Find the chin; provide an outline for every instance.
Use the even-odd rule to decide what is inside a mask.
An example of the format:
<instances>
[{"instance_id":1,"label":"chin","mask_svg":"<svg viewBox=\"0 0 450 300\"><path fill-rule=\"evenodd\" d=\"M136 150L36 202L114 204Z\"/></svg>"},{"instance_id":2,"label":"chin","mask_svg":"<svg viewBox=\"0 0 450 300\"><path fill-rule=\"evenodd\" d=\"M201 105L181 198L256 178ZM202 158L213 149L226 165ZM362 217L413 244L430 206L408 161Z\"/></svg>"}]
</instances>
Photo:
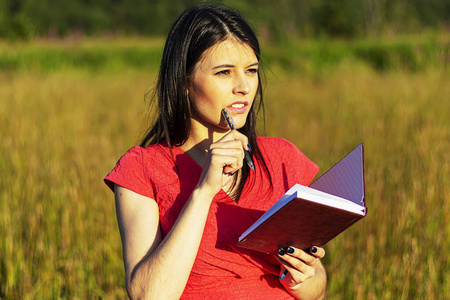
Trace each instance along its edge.
<instances>
[{"instance_id":1,"label":"chin","mask_svg":"<svg viewBox=\"0 0 450 300\"><path fill-rule=\"evenodd\" d=\"M236 128L239 129L240 129L245 126L247 120L247 116L246 114L244 118L244 116L238 117L237 117L234 119L236 124Z\"/></svg>"}]
</instances>

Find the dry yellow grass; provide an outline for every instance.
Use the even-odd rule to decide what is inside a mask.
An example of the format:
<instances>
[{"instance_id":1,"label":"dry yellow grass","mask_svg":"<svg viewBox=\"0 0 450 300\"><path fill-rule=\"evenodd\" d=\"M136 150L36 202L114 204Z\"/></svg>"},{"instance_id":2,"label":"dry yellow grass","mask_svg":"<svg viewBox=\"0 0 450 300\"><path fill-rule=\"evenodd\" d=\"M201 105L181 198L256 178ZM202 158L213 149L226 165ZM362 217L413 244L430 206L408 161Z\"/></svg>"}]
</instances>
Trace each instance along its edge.
<instances>
[{"instance_id":1,"label":"dry yellow grass","mask_svg":"<svg viewBox=\"0 0 450 300\"><path fill-rule=\"evenodd\" d=\"M329 276L328 297L332 299L449 299L450 291L450 235L449 181L450 97L449 73L442 70L414 73L392 72L380 74L358 65L344 65L325 77L310 78L277 73L280 77L268 76L266 127L266 135L285 137L292 141L324 170L359 143L365 142L368 216L326 246L327 255L324 260ZM131 70L120 73L57 72L50 74L17 72L0 74L0 168L2 172L0 183L0 298L15 299L81 298L121 298L126 297L119 234L117 228L112 194L101 181L122 154L138 140L144 115L144 95L155 79L152 74Z\"/></svg>"},{"instance_id":2,"label":"dry yellow grass","mask_svg":"<svg viewBox=\"0 0 450 300\"><path fill-rule=\"evenodd\" d=\"M267 126L272 135L282 135L294 142L323 168L327 168L360 142L365 142L368 216L328 245L326 261L330 282L328 291L331 299L409 299L413 298L444 299L450 297L450 278L448 256L450 252L450 188L450 154L448 150L450 138L450 89L448 74L433 71L417 74L397 73L377 74L362 67L355 66L348 69L344 68L333 75L316 81L303 78L288 80L273 90L269 104Z\"/></svg>"}]
</instances>

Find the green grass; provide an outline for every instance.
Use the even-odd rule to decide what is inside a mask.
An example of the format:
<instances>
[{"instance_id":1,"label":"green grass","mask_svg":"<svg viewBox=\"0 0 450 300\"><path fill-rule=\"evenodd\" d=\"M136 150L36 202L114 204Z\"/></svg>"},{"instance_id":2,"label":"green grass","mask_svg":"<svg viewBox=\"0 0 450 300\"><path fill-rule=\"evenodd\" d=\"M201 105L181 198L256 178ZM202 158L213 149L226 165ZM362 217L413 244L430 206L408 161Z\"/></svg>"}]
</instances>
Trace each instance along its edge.
<instances>
[{"instance_id":1,"label":"green grass","mask_svg":"<svg viewBox=\"0 0 450 300\"><path fill-rule=\"evenodd\" d=\"M271 64L278 64L289 70L306 74L314 74L318 72L327 72L343 63L351 62L349 63L361 62L379 72L398 70L413 72L423 71L431 67L441 66L450 62L450 41L449 36L444 34L440 35L425 35L417 37L408 37L392 39L368 39L349 41L321 39L317 40L295 41L289 41L285 47L273 49L269 48L268 57Z\"/></svg>"},{"instance_id":2,"label":"green grass","mask_svg":"<svg viewBox=\"0 0 450 300\"><path fill-rule=\"evenodd\" d=\"M449 77L437 72L415 74L405 73L379 74L365 68L342 69L321 82L305 78L291 78L270 93L267 126L270 135L283 136L292 141L325 170L361 141L365 142L366 160L366 193L368 209L368 216L325 247L328 253L325 260L329 278L328 293L331 299L448 299L450 292L450 277L448 256L450 252L450 209L448 201L450 197L450 154L448 150L450 138L450 96Z\"/></svg>"},{"instance_id":3,"label":"green grass","mask_svg":"<svg viewBox=\"0 0 450 300\"><path fill-rule=\"evenodd\" d=\"M113 195L101 181L126 150L136 143L141 133L145 106L144 95L153 85L156 69L126 62L122 53L136 49L153 48L157 41L123 41L91 41L83 46L107 57L107 63L96 68L62 63L53 67L7 68L0 72L0 170L0 298L12 299L97 298L126 298L120 239L115 217ZM265 135L288 138L324 170L361 142L365 142L368 216L326 246L327 255L324 260L329 279L327 293L329 299L450 299L450 203L450 152L450 75L446 64L435 64L414 70L406 68L389 68L381 71L360 60L344 59L330 67L298 73L275 66L267 79ZM31 52L39 50L38 61L44 56L78 47L69 43L51 44L42 43L35 45L1 45L0 57L12 49Z\"/></svg>"},{"instance_id":4,"label":"green grass","mask_svg":"<svg viewBox=\"0 0 450 300\"><path fill-rule=\"evenodd\" d=\"M431 67L440 67L450 63L450 35L443 33L412 37L407 37L388 40L384 39L370 39L350 41L344 41L324 39L314 40L286 41L281 45L273 45L263 42L262 56L264 63L273 68L281 68L288 71L309 76L326 73L344 63L349 63L361 62L380 72L400 69L415 72L422 71ZM164 42L163 39L149 39L135 38L105 39L69 39L65 41L27 41L20 43L14 43L0 42L0 70L7 71L26 71L33 70L45 73L73 69L101 72L117 72L128 68L144 70L158 69Z\"/></svg>"},{"instance_id":5,"label":"green grass","mask_svg":"<svg viewBox=\"0 0 450 300\"><path fill-rule=\"evenodd\" d=\"M160 39L156 39L146 40L138 38L130 38L128 39L95 39L56 41L37 41L17 43L0 42L0 70L7 71L27 71L31 70L41 72L49 73L64 70L85 70L97 72L117 72L128 68L137 69L155 69L159 67L164 41Z\"/></svg>"}]
</instances>

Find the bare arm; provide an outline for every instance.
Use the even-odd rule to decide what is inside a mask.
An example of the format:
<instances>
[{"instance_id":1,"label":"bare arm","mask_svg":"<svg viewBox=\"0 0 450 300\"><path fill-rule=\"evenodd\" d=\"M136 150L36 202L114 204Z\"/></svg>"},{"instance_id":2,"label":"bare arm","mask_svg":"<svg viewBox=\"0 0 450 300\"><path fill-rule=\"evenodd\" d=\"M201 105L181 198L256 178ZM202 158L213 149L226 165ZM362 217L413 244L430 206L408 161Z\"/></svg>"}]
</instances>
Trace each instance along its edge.
<instances>
[{"instance_id":1,"label":"bare arm","mask_svg":"<svg viewBox=\"0 0 450 300\"><path fill-rule=\"evenodd\" d=\"M198 250L211 200L199 191L194 192L178 218L173 228L166 237L162 239L159 224L158 206L154 200L135 193L120 186L116 186L116 195L117 215L123 244L127 291L132 299L152 294L152 299L178 299L182 294Z\"/></svg>"},{"instance_id":2,"label":"bare arm","mask_svg":"<svg viewBox=\"0 0 450 300\"><path fill-rule=\"evenodd\" d=\"M181 296L186 284L198 251L209 209L212 200L222 187L227 177L224 172L233 173L242 167L244 155L241 141L232 140L240 133L233 131L230 135L217 143L212 145L200 181L182 210L170 232L163 238L160 230L158 205L155 200L138 194L116 185L115 192L117 217L122 239L126 277L127 291L131 299L177 299Z\"/></svg>"}]
</instances>

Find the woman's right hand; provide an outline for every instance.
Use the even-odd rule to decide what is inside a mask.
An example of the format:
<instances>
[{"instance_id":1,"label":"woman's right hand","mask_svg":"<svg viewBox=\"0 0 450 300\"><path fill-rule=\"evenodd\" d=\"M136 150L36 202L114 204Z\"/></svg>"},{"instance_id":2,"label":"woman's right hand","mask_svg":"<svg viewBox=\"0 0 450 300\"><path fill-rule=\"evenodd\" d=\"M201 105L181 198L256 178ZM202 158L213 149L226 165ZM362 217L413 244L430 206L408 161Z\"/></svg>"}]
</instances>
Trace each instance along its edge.
<instances>
[{"instance_id":1,"label":"woman's right hand","mask_svg":"<svg viewBox=\"0 0 450 300\"><path fill-rule=\"evenodd\" d=\"M219 140L211 145L209 149L208 154L197 188L207 191L212 198L225 186L233 179L233 174L237 171L242 168L244 161L244 149L248 151L248 140L246 136L235 130L232 130Z\"/></svg>"}]
</instances>

